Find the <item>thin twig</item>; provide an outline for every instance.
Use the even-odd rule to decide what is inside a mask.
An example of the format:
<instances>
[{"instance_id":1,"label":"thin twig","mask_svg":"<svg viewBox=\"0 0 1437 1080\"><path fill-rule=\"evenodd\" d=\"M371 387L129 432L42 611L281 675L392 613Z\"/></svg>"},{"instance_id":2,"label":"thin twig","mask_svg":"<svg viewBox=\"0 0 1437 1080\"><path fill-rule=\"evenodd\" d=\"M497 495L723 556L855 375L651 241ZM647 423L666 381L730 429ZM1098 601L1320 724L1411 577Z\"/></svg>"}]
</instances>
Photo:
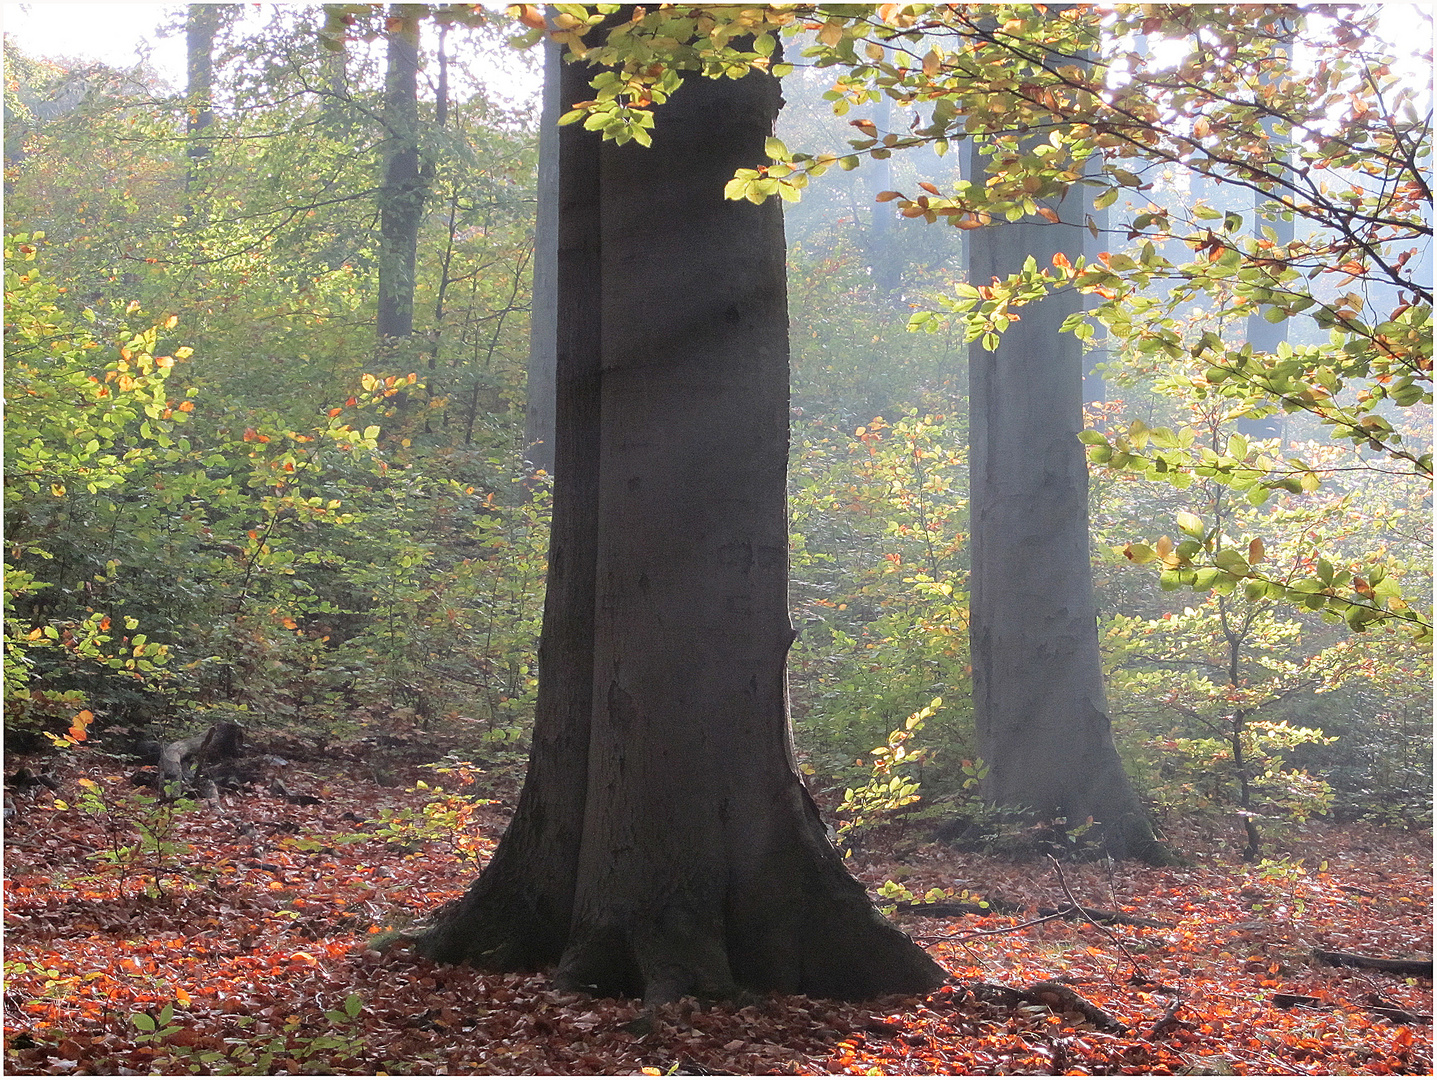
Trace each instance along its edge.
<instances>
[{"instance_id":1,"label":"thin twig","mask_svg":"<svg viewBox=\"0 0 1437 1080\"><path fill-rule=\"evenodd\" d=\"M1143 978L1147 977L1141 966L1119 937L1107 927L1092 917L1075 898L1066 881L1059 862L1051 855L1047 855L1056 872L1061 887L1071 907L1091 923L1103 931L1123 953L1132 967L1135 974Z\"/></svg>"},{"instance_id":2,"label":"thin twig","mask_svg":"<svg viewBox=\"0 0 1437 1080\"><path fill-rule=\"evenodd\" d=\"M930 938L924 938L916 939L928 944L933 944L941 942L960 942L988 936L997 936L1014 932L1064 917L1063 913L1050 914L1030 921L991 930L976 930L962 934L946 935Z\"/></svg>"}]
</instances>

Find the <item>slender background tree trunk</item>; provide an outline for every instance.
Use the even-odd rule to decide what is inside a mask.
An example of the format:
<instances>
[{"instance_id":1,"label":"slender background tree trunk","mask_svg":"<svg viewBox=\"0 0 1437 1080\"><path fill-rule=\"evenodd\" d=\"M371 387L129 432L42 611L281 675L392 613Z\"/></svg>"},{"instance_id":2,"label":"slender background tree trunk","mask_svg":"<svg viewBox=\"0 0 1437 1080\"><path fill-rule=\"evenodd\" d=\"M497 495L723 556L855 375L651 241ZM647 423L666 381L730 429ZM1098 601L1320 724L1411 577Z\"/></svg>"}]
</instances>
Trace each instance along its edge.
<instances>
[{"instance_id":1,"label":"slender background tree trunk","mask_svg":"<svg viewBox=\"0 0 1437 1080\"><path fill-rule=\"evenodd\" d=\"M970 491L972 523L971 630L975 719L980 754L990 768L982 792L991 801L1064 817L1074 826L1090 816L1100 823L1110 853L1156 857L1156 843L1116 751L1107 714L1097 635L1089 545L1086 456L1076 436L1082 425L1083 345L1074 335L1058 332L1065 318L1081 308L1080 294L1068 289L1021 309L1021 321L1008 326L996 351L970 347ZM1060 250L1074 261L1083 250L1083 227L1031 219L968 232L969 281L979 287L1019 271L1030 255L1043 267ZM983 184L986 161L973 146L968 159L970 182ZM1068 219L1083 221L1081 206L1065 209Z\"/></svg>"},{"instance_id":2,"label":"slender background tree trunk","mask_svg":"<svg viewBox=\"0 0 1437 1080\"><path fill-rule=\"evenodd\" d=\"M544 41L544 66L545 78L539 143L538 194L535 236L525 437L525 457L534 471L555 472L555 378L558 305L557 300L559 145L560 85L561 47L552 41Z\"/></svg>"},{"instance_id":3,"label":"slender background tree trunk","mask_svg":"<svg viewBox=\"0 0 1437 1080\"><path fill-rule=\"evenodd\" d=\"M388 44L383 119L386 135L384 146L384 181L379 195L381 240L376 334L381 355L392 348L395 342L412 336L417 242L429 178L420 161L417 87L420 53L419 24L427 10L426 5L400 4L390 6L386 21Z\"/></svg>"}]
</instances>

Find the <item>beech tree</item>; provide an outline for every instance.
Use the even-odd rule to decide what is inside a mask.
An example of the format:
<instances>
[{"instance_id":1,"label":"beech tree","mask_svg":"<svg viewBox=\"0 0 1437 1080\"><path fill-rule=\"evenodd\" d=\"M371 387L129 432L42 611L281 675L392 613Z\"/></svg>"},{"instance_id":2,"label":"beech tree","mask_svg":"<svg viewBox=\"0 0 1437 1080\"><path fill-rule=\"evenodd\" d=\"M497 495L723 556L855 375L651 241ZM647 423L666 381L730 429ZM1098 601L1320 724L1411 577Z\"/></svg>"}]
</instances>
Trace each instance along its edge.
<instances>
[{"instance_id":1,"label":"beech tree","mask_svg":"<svg viewBox=\"0 0 1437 1080\"><path fill-rule=\"evenodd\" d=\"M911 109L908 127L852 119L851 153L798 153L775 141L766 146L770 162L738 169L726 190L732 199L799 199L810 178L930 145L944 153L953 140L971 139L987 148L989 168L944 190L924 181L922 192L885 192L905 217L975 229L1040 218L1055 227L1103 229L1079 196L1092 186L1094 213L1112 207L1125 192L1141 197L1159 168L1186 170L1251 194L1261 226L1257 238L1243 237L1243 214L1149 200L1115 225L1109 244L1138 242L1132 255L1102 250L1093 264L1036 242L1034 254L1014 267L993 262L942 305L966 324L968 340L980 350L975 370L974 476L984 478L1014 459L990 453L992 444L1021 455L1026 440L1067 430L1073 477L1049 522L1062 518L1063 532L1086 535L1077 438L1092 444L1092 462L1190 484L1193 475L1215 476L1259 500L1275 489L1309 490L1321 477L1300 458L1284 462L1251 453L1245 440L1228 454L1198 450L1183 433L1151 432L1135 421L1130 440L1077 431L1067 413L1068 367L1056 364L1058 386L1030 379L1027 393L999 406L1007 372L979 387L982 351L994 352L1005 336L1032 360L1062 353L1059 330L1083 342L1106 327L1111 343L1151 354L1210 356L1209 383L1239 410L1308 410L1339 438L1366 443L1398 464L1430 478L1430 451L1411 446L1381 407L1430 403L1430 287L1416 273L1418 247L1430 235L1430 191L1421 164L1431 156L1411 89L1400 86L1385 59L1367 47L1373 16L1359 11L1335 11L1313 20L1287 9L1144 7L1101 17L1081 6L986 5L979 9L919 4L637 11L624 35L614 34L597 51L620 72L595 81L585 124L625 139L652 119L649 104L661 106L674 74L654 56L692 63L696 56L715 71L770 65L778 35L811 30L815 42L803 52L812 64L837 70L830 95L837 113L893 101ZM1070 753L1034 708L1052 671L1027 661L1033 642L1006 638L990 647L984 635L1004 635L998 610L984 612L985 597L1016 592L1052 614L1040 636L1036 658L1074 655L1074 627L1092 625L1084 542L1058 574L1059 589L1030 589L1047 549L1022 550L1032 532L1011 521L985 538L975 523L975 674L987 657L1013 665L978 689L979 731L997 757L990 789L1005 799L1082 812L1074 787L1110 793L1127 819L1135 806L1112 753ZM1180 514L1184 542L1129 546L1135 562L1162 559L1162 586L1232 589L1321 609L1355 628L1401 620L1430 637L1430 618L1413 613L1382 569L1339 571L1315 556L1311 580L1277 579L1241 558L1218 524ZM1174 319L1195 298L1237 304L1275 324L1305 312L1333 333L1333 345L1300 350L1185 340ZM1069 683L1089 710L1076 726L1085 747L1109 747L1094 646ZM1363 318L1368 299L1356 291L1333 297L1304 283L1330 272L1391 306L1385 320ZM1042 330L1043 313L1026 306L1081 292L1099 301ZM1022 686L1000 733L985 715L990 688ZM993 504L1030 508L1052 476L1033 474ZM1317 50L1312 72L1300 76L1288 61L1294 40ZM1156 244L1181 239L1196 253L1191 263L1165 259ZM1298 217L1314 231L1297 242L1268 224ZM1183 48L1179 61L1154 57L1153 43ZM915 328L945 324L941 314L920 311ZM1022 552L982 572L980 564L1009 548Z\"/></svg>"},{"instance_id":2,"label":"beech tree","mask_svg":"<svg viewBox=\"0 0 1437 1080\"><path fill-rule=\"evenodd\" d=\"M556 964L558 985L663 1002L688 994L727 996L739 988L857 999L934 988L946 975L926 953L881 917L831 844L792 757L784 661L794 637L787 606L786 472L788 448L788 369L785 249L779 208L726 202L721 193L734 170L761 155L781 104L777 80L755 71L738 80L688 78L651 126L635 129L629 146L565 126L560 151L558 391L554 523L540 663L540 690L530 767L515 818L489 866L463 899L440 915L419 946L435 959L501 968ZM580 68L565 70L567 104L586 91Z\"/></svg>"},{"instance_id":3,"label":"beech tree","mask_svg":"<svg viewBox=\"0 0 1437 1080\"><path fill-rule=\"evenodd\" d=\"M993 802L1065 817L1072 826L1093 818L1111 854L1166 861L1117 753L1107 712L1093 588L1089 534L1087 462L1077 435L1082 428L1084 343L1060 330L1066 319L1081 308L1081 297L1072 290L1038 301L990 348L970 346L970 634L975 723L979 752L988 769L981 790ZM1005 280L1036 260L1078 259L1086 233L1082 228L1034 217L967 233L969 282ZM988 169L975 144L967 158L969 184L981 186Z\"/></svg>"}]
</instances>

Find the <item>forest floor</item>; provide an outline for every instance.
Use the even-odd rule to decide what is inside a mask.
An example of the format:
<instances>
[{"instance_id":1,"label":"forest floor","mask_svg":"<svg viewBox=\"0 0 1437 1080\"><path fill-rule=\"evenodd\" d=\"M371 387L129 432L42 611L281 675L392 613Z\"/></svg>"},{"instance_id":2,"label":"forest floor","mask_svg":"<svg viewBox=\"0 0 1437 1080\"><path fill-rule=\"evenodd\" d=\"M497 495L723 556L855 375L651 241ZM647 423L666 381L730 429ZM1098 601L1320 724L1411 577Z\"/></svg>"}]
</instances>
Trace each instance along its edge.
<instances>
[{"instance_id":1,"label":"forest floor","mask_svg":"<svg viewBox=\"0 0 1437 1080\"><path fill-rule=\"evenodd\" d=\"M744 1074L1432 1074L1432 980L1319 963L1313 949L1403 958L1432 955L1432 834L1319 823L1285 828L1259 867L1235 860L1236 823L1168 826L1168 838L1193 864L1170 868L1085 863L1018 862L922 842L916 826L883 846L903 859L854 859L854 871L872 887L897 878L918 897L935 888L1014 905L1014 914L894 917L953 974L952 984L926 997L895 997L858 1005L780 996L741 1006L683 1001L643 1015L639 1003L555 992L543 974L488 974L416 960L400 943L380 950L374 936L415 921L465 888L499 836L518 790L514 770L474 780L406 766L380 776L359 761L270 760L256 789L172 814L162 804L136 802L135 765L86 749L65 760L7 760L7 770L46 767L57 787L7 788L15 809L5 828L4 1066L7 1073ZM1078 902L1153 925L1102 925L1060 918L1009 931L1066 902L1065 887ZM162 848L159 857L125 851L139 841L138 820ZM453 795L460 788L498 801Z\"/></svg>"}]
</instances>

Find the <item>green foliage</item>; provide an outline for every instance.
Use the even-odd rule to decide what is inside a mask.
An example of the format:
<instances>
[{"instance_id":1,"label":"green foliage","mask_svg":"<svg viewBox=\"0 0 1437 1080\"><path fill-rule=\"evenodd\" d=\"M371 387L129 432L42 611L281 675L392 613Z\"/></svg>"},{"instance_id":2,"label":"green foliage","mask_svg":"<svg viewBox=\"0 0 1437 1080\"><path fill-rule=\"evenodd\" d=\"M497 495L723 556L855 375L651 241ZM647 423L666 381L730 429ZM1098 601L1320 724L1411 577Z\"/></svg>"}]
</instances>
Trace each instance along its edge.
<instances>
[{"instance_id":1,"label":"green foliage","mask_svg":"<svg viewBox=\"0 0 1437 1080\"><path fill-rule=\"evenodd\" d=\"M156 795L138 790L124 795L106 794L100 784L87 777L78 781L80 788L78 807L95 821L105 839L106 846L95 851L90 858L104 869L117 874L120 891L123 896L125 881L132 876L148 874L151 879L146 892L155 897L163 896L163 876L180 873L175 857L191 853L191 846L176 838L183 815L196 809L195 801L170 794ZM120 778L110 777L111 784L119 784Z\"/></svg>"},{"instance_id":2,"label":"green foliage","mask_svg":"<svg viewBox=\"0 0 1437 1080\"><path fill-rule=\"evenodd\" d=\"M922 762L928 751L910 745L910 741L943 704L939 696L922 709L910 715L902 727L891 732L885 744L872 750L873 759L867 783L846 790L837 811L841 816L837 830L840 844L853 841L896 812L917 802L920 783L895 770Z\"/></svg>"},{"instance_id":3,"label":"green foliage","mask_svg":"<svg viewBox=\"0 0 1437 1080\"><path fill-rule=\"evenodd\" d=\"M325 1026L315 1030L317 1024L292 1015L272 1031L248 1030L257 1026L254 1016L240 1016L236 1021L239 1033L225 1040L225 1049L208 1049L196 1043L171 1039L186 1028L176 1015L176 1002L167 1003L156 1012L132 1012L129 1023L136 1029L135 1041L155 1047L154 1066L158 1069L210 1075L254 1075L282 1071L310 1072L319 1069L357 1065L364 1055L363 998L351 992L338 1007L325 1009L322 1015Z\"/></svg>"},{"instance_id":4,"label":"green foliage","mask_svg":"<svg viewBox=\"0 0 1437 1080\"><path fill-rule=\"evenodd\" d=\"M416 790L428 793L423 805L417 808L380 808L378 821L371 828L337 837L337 842L350 843L378 840L413 855L421 852L433 841L447 846L449 857L461 860L477 871L490 850L481 844L475 812L481 807L495 804L498 800L446 792L443 788L421 781L416 784ZM467 761L443 765L438 771L458 777L463 786L470 786L482 771Z\"/></svg>"},{"instance_id":5,"label":"green foliage","mask_svg":"<svg viewBox=\"0 0 1437 1080\"><path fill-rule=\"evenodd\" d=\"M848 151L796 152L775 138L765 148L769 163L739 170L725 190L729 199L800 198L809 178L928 146L942 156L955 141L971 139L986 158L987 183L960 179L877 194L907 218L971 229L1036 218L1088 227L1095 241L1104 235L1098 216L1117 214L1108 250L1091 258L1062 254L1003 280L955 283L950 294L910 318L911 329L933 332L961 323L964 341L992 349L1023 307L1056 291L1077 289L1090 301L1065 327L1086 342L1102 327L1109 345L1161 363L1198 362L1207 391L1249 414L1299 413L1317 420L1333 440L1374 451L1387 464L1431 483L1430 441L1396 414L1432 402L1431 290L1415 258L1430 235L1430 126L1420 113L1421 80L1406 76L1376 27L1376 8L1354 9L1331 19L1236 5L1136 8L1108 15L1074 7L1056 19L1039 4L990 7L814 5L801 10L712 7L696 17L644 12L599 38L577 23L564 38L572 51L609 66L599 98L576 109L610 138L624 138L671 89L680 70L735 77L768 64L761 41L813 31L801 53L812 66L836 73L828 98L836 115L887 99L910 109L911 121L882 132L874 119L855 118ZM1354 630L1399 621L1430 643L1432 619L1395 592L1391 579L1341 567L1297 581L1270 578L1201 531L1164 558L1163 587L1247 591L1345 619ZM1152 433L1139 422L1116 444L1092 432L1090 459L1186 488L1195 474L1217 478L1261 501L1273 490L1311 491L1323 473L1298 457L1283 463L1240 447L1197 446L1167 428ZM1199 306L1278 324L1295 322L1326 339L1261 347L1215 328L1189 336L1183 324ZM1090 188L1092 215L1073 203ZM1217 51L1195 43L1223 40Z\"/></svg>"},{"instance_id":6,"label":"green foliage","mask_svg":"<svg viewBox=\"0 0 1437 1080\"><path fill-rule=\"evenodd\" d=\"M833 774L845 774L853 758L886 738L895 718L911 710L911 702L944 695L965 698L968 685L966 575L960 560L966 509L961 422L945 414L921 415L914 410L890 426L879 417L849 436L810 428L801 444L790 501L793 591L800 637L790 658L797 685L794 693L798 730L816 765ZM949 719L934 742L955 762L967 746L965 728Z\"/></svg>"},{"instance_id":7,"label":"green foliage","mask_svg":"<svg viewBox=\"0 0 1437 1080\"><path fill-rule=\"evenodd\" d=\"M164 698L202 712L228 701L254 722L299 724L340 737L353 732L344 717L359 702L411 707L424 717L458 716L458 702L475 702L487 734L520 735L534 694L533 658L547 530L547 494L520 498L518 484L481 493L473 484L392 468L379 452L380 425L367 421L413 379L364 375L346 403L332 407L306 429L255 411L238 423L210 413L202 397L166 398L165 379L190 350L154 355L173 319L140 332L123 331L108 365L91 372L104 346L64 316L61 293L24 259L31 237L11 241L18 257L7 264L8 395L11 399L7 461L6 691L12 728L85 728L84 714L144 722L148 699ZM450 468L473 472L503 465L503 457L450 454ZM142 694L138 700L116 677L127 677Z\"/></svg>"},{"instance_id":8,"label":"green foliage","mask_svg":"<svg viewBox=\"0 0 1437 1080\"><path fill-rule=\"evenodd\" d=\"M27 130L24 155L7 172L7 297L6 608L7 730L83 731L82 713L109 726L201 720L214 710L331 739L355 738L364 724L394 714L517 746L527 732L547 528L547 491L523 475L520 453L531 243L533 131L471 87L440 111L424 107L419 138L432 176L416 283L417 337L376 371L372 322L377 258L371 161L355 149L376 141L381 88L364 57L327 57L308 10L277 10L261 31L224 30L215 71L227 101L205 133L205 158L184 154L185 102L87 72L91 96ZM450 84L488 54L467 47L494 33L448 11ZM19 101L43 96L64 71L26 63L6 45ZM42 271L36 261L39 233L47 234Z\"/></svg>"}]
</instances>

